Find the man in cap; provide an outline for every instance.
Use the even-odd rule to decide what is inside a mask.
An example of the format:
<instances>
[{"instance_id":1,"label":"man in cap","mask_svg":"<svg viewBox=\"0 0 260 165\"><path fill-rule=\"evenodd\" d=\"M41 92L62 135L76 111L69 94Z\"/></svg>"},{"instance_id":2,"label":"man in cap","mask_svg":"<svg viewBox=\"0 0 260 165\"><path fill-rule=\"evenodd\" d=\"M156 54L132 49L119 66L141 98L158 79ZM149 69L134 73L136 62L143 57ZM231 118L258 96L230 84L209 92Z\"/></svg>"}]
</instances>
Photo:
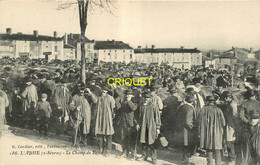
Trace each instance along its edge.
<instances>
[{"instance_id":1,"label":"man in cap","mask_svg":"<svg viewBox=\"0 0 260 165\"><path fill-rule=\"evenodd\" d=\"M54 115L59 118L59 125L57 122L57 132L58 134L64 131L65 131L65 125L64 125L69 119L69 112L70 112L69 108L69 104L71 100L71 93L68 87L69 83L67 79L62 79L60 83L56 85L56 86L53 93L54 108L56 113Z\"/></svg>"},{"instance_id":2,"label":"man in cap","mask_svg":"<svg viewBox=\"0 0 260 165\"><path fill-rule=\"evenodd\" d=\"M180 126L180 130L179 134L183 135L182 139L183 151L183 163L185 164L189 164L189 157L190 157L195 154L196 148L196 140L197 138L195 132L197 128L196 127L196 114L194 105L195 99L194 95L192 94L186 95L186 96L184 104L180 105L177 110L178 115L177 115Z\"/></svg>"},{"instance_id":3,"label":"man in cap","mask_svg":"<svg viewBox=\"0 0 260 165\"><path fill-rule=\"evenodd\" d=\"M105 85L102 89L102 95L100 96L95 96L88 88L88 93L92 94L92 98L93 102L97 104L96 109L97 113L96 118L95 133L99 138L99 149L100 153L106 155L104 156L109 156L110 152L112 148L112 135L114 134L114 130L113 123L115 102L114 98L110 95L108 93L109 89Z\"/></svg>"},{"instance_id":4,"label":"man in cap","mask_svg":"<svg viewBox=\"0 0 260 165\"><path fill-rule=\"evenodd\" d=\"M36 117L37 122L37 126L39 130L39 134L41 135L42 129L43 127L44 131L44 135L46 138L50 122L50 119L52 111L51 107L48 101L46 101L47 99L47 94L43 93L41 96L41 101L38 102L35 112L36 112L37 119Z\"/></svg>"},{"instance_id":5,"label":"man in cap","mask_svg":"<svg viewBox=\"0 0 260 165\"><path fill-rule=\"evenodd\" d=\"M142 149L143 153L141 157L137 159L140 160L147 160L149 152L150 150L151 152L151 156L153 164L157 164L157 147L155 141L160 133L161 121L159 109L158 104L157 104L151 100L152 98L151 94L150 93L146 93L145 95L145 99L144 103L140 106L139 113L139 122L138 122L141 127L140 131L140 141L142 144Z\"/></svg>"},{"instance_id":6,"label":"man in cap","mask_svg":"<svg viewBox=\"0 0 260 165\"><path fill-rule=\"evenodd\" d=\"M135 104L132 100L133 96L134 98L133 92L129 90L130 91L127 91L123 99L119 101L116 108L117 108L117 112L118 116L117 120L117 124L120 128L119 127L119 132L121 139L121 143L123 151L121 157L125 158L131 155L127 155L131 152L133 153L133 143L134 145L133 133L135 133L136 132L135 127L135 125L137 129L139 129L139 125L137 125L137 121L136 121L134 113L137 108L137 104Z\"/></svg>"},{"instance_id":7,"label":"man in cap","mask_svg":"<svg viewBox=\"0 0 260 165\"><path fill-rule=\"evenodd\" d=\"M79 145L79 141L77 140L77 136L79 133L80 137L80 142L84 144L86 147L87 143L87 139L86 137L89 132L90 132L91 112L91 108L89 103L86 97L85 96L85 90L82 86L80 89L79 87L78 93L73 96L71 101L69 105L71 110L70 115L70 121L73 128L73 134L74 146L78 146Z\"/></svg>"},{"instance_id":8,"label":"man in cap","mask_svg":"<svg viewBox=\"0 0 260 165\"><path fill-rule=\"evenodd\" d=\"M223 98L225 103L224 104L222 110L225 118L226 124L225 128L224 129L224 137L226 144L228 155L229 161L229 165L235 165L235 157L236 159L235 150L235 146L234 142L236 139L236 131L238 127L238 120L237 103L233 100L232 95L233 94L229 91L224 91L222 95L222 99Z\"/></svg>"},{"instance_id":9,"label":"man in cap","mask_svg":"<svg viewBox=\"0 0 260 165\"><path fill-rule=\"evenodd\" d=\"M26 112L28 109L33 110L35 110L38 100L38 96L36 87L35 86L32 82L33 80L30 78L29 78L26 80L26 84L27 86L24 91L23 91L21 95L23 99L23 118L27 117L25 116L24 116ZM24 125L22 126L25 126L25 123L23 123Z\"/></svg>"},{"instance_id":10,"label":"man in cap","mask_svg":"<svg viewBox=\"0 0 260 165\"><path fill-rule=\"evenodd\" d=\"M221 165L221 154L223 138L223 129L226 124L224 116L222 111L215 104L215 100L214 96L207 96L206 99L207 103L203 108L200 115L199 119L200 123L199 124L200 146L202 149L206 149L206 150L208 154L208 164L213 164L213 152L215 152L215 164L217 165Z\"/></svg>"}]
</instances>

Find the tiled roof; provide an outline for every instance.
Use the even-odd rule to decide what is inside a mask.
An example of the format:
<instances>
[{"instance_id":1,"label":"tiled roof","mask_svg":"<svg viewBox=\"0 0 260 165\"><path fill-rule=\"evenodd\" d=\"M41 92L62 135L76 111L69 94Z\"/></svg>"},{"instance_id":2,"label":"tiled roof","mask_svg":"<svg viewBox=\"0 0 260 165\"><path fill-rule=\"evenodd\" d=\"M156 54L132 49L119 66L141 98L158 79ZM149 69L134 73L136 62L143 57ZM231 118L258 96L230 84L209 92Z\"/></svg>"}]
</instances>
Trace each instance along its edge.
<instances>
[{"instance_id":1,"label":"tiled roof","mask_svg":"<svg viewBox=\"0 0 260 165\"><path fill-rule=\"evenodd\" d=\"M220 55L217 57L215 58L225 58L236 59L236 58L233 52L227 52L225 53L224 53Z\"/></svg>"},{"instance_id":2,"label":"tiled roof","mask_svg":"<svg viewBox=\"0 0 260 165\"><path fill-rule=\"evenodd\" d=\"M196 49L192 49L176 48L157 48L159 49L155 48L156 49L150 48L146 48L142 49L135 49L134 52L137 53L198 53L202 52Z\"/></svg>"},{"instance_id":3,"label":"tiled roof","mask_svg":"<svg viewBox=\"0 0 260 165\"><path fill-rule=\"evenodd\" d=\"M247 59L249 53L250 55L250 51L244 48L239 48L235 47L231 49L224 52L222 53L224 54L228 53L233 54L233 57L236 51L236 55L237 59L244 61L246 59Z\"/></svg>"},{"instance_id":4,"label":"tiled roof","mask_svg":"<svg viewBox=\"0 0 260 165\"><path fill-rule=\"evenodd\" d=\"M131 47L127 44L121 41L115 41L111 40L113 41L95 41L94 49L98 50L99 49L134 49Z\"/></svg>"},{"instance_id":5,"label":"tiled roof","mask_svg":"<svg viewBox=\"0 0 260 165\"><path fill-rule=\"evenodd\" d=\"M0 34L0 40L15 40L30 41L62 41L63 39L58 37L56 38L50 36L38 35L38 37L34 36L36 35L28 34Z\"/></svg>"}]
</instances>

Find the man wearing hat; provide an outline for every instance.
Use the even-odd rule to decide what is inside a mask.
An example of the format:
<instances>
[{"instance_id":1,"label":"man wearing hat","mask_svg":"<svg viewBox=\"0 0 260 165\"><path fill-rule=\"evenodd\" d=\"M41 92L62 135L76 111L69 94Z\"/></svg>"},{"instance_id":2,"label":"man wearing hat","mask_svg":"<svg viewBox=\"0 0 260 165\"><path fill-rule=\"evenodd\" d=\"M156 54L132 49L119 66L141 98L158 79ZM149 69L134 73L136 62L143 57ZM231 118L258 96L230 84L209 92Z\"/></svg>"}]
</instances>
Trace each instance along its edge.
<instances>
[{"instance_id":1,"label":"man wearing hat","mask_svg":"<svg viewBox=\"0 0 260 165\"><path fill-rule=\"evenodd\" d=\"M157 164L157 147L155 143L155 141L160 133L161 121L160 115L159 108L157 104L151 100L152 98L151 94L146 92L145 96L145 100L141 106L140 105L139 114L140 112L139 117L138 123L141 127L140 131L140 141L142 144L142 149L143 153L141 157L137 159L140 160L147 160L148 156L150 150L151 152L151 156L153 164Z\"/></svg>"},{"instance_id":2,"label":"man wearing hat","mask_svg":"<svg viewBox=\"0 0 260 165\"><path fill-rule=\"evenodd\" d=\"M68 87L69 83L67 79L62 79L60 83L57 84L54 90L53 95L54 109L56 113L54 113L55 117L57 117L58 121L57 126L57 130L56 130L58 134L64 131L65 131L65 125L64 125L69 119L69 114L70 110L69 109L69 105L71 98L71 92Z\"/></svg>"},{"instance_id":3,"label":"man wearing hat","mask_svg":"<svg viewBox=\"0 0 260 165\"><path fill-rule=\"evenodd\" d=\"M102 93L101 96L97 96L88 89L87 89L89 94L90 93L92 97L92 101L97 104L96 109L97 113L96 118L95 129L95 133L99 138L99 147L100 153L106 155L104 156L109 156L110 152L112 148L112 135L114 134L114 130L113 123L115 102L114 98L110 95L108 93L109 89L105 85L102 89Z\"/></svg>"},{"instance_id":4,"label":"man wearing hat","mask_svg":"<svg viewBox=\"0 0 260 165\"><path fill-rule=\"evenodd\" d=\"M158 106L159 110L162 110L163 108L163 103L160 97L156 94L159 87L159 85L153 85L153 87L152 85L150 89L151 93L151 102L152 102L156 103L154 104Z\"/></svg>"},{"instance_id":5,"label":"man wearing hat","mask_svg":"<svg viewBox=\"0 0 260 165\"><path fill-rule=\"evenodd\" d=\"M48 101L46 101L47 99L47 94L45 93L44 92L41 96L41 101L38 102L37 106L35 111L36 113L37 126L39 130L39 133L41 136L42 128L44 129L44 136L47 136L47 132L49 127L50 122L50 118L52 111L51 107Z\"/></svg>"},{"instance_id":6,"label":"man wearing hat","mask_svg":"<svg viewBox=\"0 0 260 165\"><path fill-rule=\"evenodd\" d=\"M194 95L195 100L194 104L195 102L194 107L195 105L195 110L197 114L197 116L200 112L205 103L204 104L204 100L203 97L197 92L199 92L197 88L194 86L195 87L191 87L187 88L186 93L188 95ZM196 89L197 91L194 90Z\"/></svg>"},{"instance_id":7,"label":"man wearing hat","mask_svg":"<svg viewBox=\"0 0 260 165\"><path fill-rule=\"evenodd\" d=\"M30 78L29 77L26 81L26 83L27 87L24 90L21 95L23 99L23 118L27 117L25 116L24 116L27 110L30 109L35 109L38 101L38 97L37 90L35 86L32 82L33 80ZM22 123L24 124L26 123ZM24 126L26 125L22 125Z\"/></svg>"},{"instance_id":8,"label":"man wearing hat","mask_svg":"<svg viewBox=\"0 0 260 165\"><path fill-rule=\"evenodd\" d=\"M176 94L176 89L173 87L168 90L169 92L169 96L164 100L163 104L164 106L161 117L162 121L163 126L164 124L164 131L165 129L164 135L167 136L169 134L174 133L175 128L176 124L175 124L177 119L175 115L176 115L177 109L177 108L181 103L178 98L177 98L175 94ZM171 140L175 140L173 139L168 139Z\"/></svg>"},{"instance_id":9,"label":"man wearing hat","mask_svg":"<svg viewBox=\"0 0 260 165\"><path fill-rule=\"evenodd\" d=\"M259 118L260 116L258 111L256 110L252 110L249 115L249 123L245 128L243 134L245 141L243 144L244 146L244 152L245 154L243 158L242 156L242 164L257 165L259 165L260 163L260 152L259 148L260 144L260 131Z\"/></svg>"},{"instance_id":10,"label":"man wearing hat","mask_svg":"<svg viewBox=\"0 0 260 165\"><path fill-rule=\"evenodd\" d=\"M256 93L254 90L250 89L248 89L245 93L245 99L247 99L243 102L241 104L239 107L239 113L240 119L242 120L241 124L241 128L248 127L246 126L250 125L251 119L250 115L253 113L256 114L256 113L260 114L260 108L259 110L260 104L260 102L256 100ZM245 145L248 139L247 139L248 137L247 136L243 136L243 132L242 131L240 135L239 133L240 146L242 161L242 163L246 164L248 160L247 161L248 153L248 146Z\"/></svg>"},{"instance_id":11,"label":"man wearing hat","mask_svg":"<svg viewBox=\"0 0 260 165\"><path fill-rule=\"evenodd\" d=\"M137 121L136 121L134 113L137 108L137 104L132 101L132 99L134 96L132 91L130 90L128 90L123 98L118 101L117 102L116 106L118 117L116 122L119 127L119 132L121 140L121 143L123 151L121 157L125 158L131 155L127 155L131 152L133 153L133 143L134 145L133 133L135 133L135 125L138 129Z\"/></svg>"},{"instance_id":12,"label":"man wearing hat","mask_svg":"<svg viewBox=\"0 0 260 165\"><path fill-rule=\"evenodd\" d=\"M42 93L46 93L48 96L48 102L49 100L49 103L52 98L52 90L54 85L52 84L48 81L47 80L48 76L45 74L44 74L39 77L40 81L40 83L38 87L38 93L39 97Z\"/></svg>"},{"instance_id":13,"label":"man wearing hat","mask_svg":"<svg viewBox=\"0 0 260 165\"><path fill-rule=\"evenodd\" d=\"M236 139L237 130L239 126L238 121L239 121L237 107L237 103L233 100L232 95L233 94L229 91L224 91L222 95L222 97L224 100L224 104L221 109L222 109L226 121L226 125L224 129L224 136L225 142L227 149L229 161L229 165L235 165L235 160L236 156L235 151L235 145L234 143Z\"/></svg>"},{"instance_id":14,"label":"man wearing hat","mask_svg":"<svg viewBox=\"0 0 260 165\"><path fill-rule=\"evenodd\" d=\"M192 94L188 94L187 96L186 94L185 102L181 105L178 107L176 115L178 123L176 123L176 126L180 126L179 127L177 131L177 135L182 135L181 140L183 147L183 163L187 164L189 163L189 159L188 158L192 156L195 153L196 149L196 136L195 132L196 128L196 114L194 105L195 99L194 95Z\"/></svg>"},{"instance_id":15,"label":"man wearing hat","mask_svg":"<svg viewBox=\"0 0 260 165\"><path fill-rule=\"evenodd\" d=\"M241 114L239 114L242 121L243 121L243 125L247 125L249 122L249 117L250 111L254 110L258 110L258 111L260 115L260 102L256 100L256 92L254 90L250 89L245 92L245 99L247 99L243 102L242 103L240 107L239 106L240 113Z\"/></svg>"},{"instance_id":16,"label":"man wearing hat","mask_svg":"<svg viewBox=\"0 0 260 165\"><path fill-rule=\"evenodd\" d=\"M84 144L85 145L87 145L87 139L86 137L89 132L90 132L91 112L91 108L89 103L86 97L85 96L85 89L84 87L80 87L78 90L78 93L73 96L71 101L69 105L70 107L70 121L73 128L73 134L74 146L78 146L79 145L79 141L77 138L78 133L80 136L80 142Z\"/></svg>"},{"instance_id":17,"label":"man wearing hat","mask_svg":"<svg viewBox=\"0 0 260 165\"><path fill-rule=\"evenodd\" d=\"M223 138L223 129L226 124L224 116L222 110L218 108L215 104L215 100L214 96L207 96L206 99L207 104L204 107L201 112L199 119L200 123L199 124L200 146L202 149L206 149L206 150L208 154L208 164L213 164L213 152L215 152L215 164L217 165L221 165L221 154Z\"/></svg>"}]
</instances>

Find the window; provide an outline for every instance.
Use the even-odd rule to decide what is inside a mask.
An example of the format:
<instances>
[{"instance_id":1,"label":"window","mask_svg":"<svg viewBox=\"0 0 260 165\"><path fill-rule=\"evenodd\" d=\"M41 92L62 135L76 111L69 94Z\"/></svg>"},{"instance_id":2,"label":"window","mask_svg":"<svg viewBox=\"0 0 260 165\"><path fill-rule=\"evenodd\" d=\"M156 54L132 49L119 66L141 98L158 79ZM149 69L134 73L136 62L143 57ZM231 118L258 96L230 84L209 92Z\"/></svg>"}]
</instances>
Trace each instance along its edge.
<instances>
[{"instance_id":1,"label":"window","mask_svg":"<svg viewBox=\"0 0 260 165\"><path fill-rule=\"evenodd\" d=\"M122 51L125 52L125 50Z\"/></svg>"},{"instance_id":2,"label":"window","mask_svg":"<svg viewBox=\"0 0 260 165\"><path fill-rule=\"evenodd\" d=\"M46 48L48 48L48 45L46 45Z\"/></svg>"},{"instance_id":3,"label":"window","mask_svg":"<svg viewBox=\"0 0 260 165\"><path fill-rule=\"evenodd\" d=\"M115 60L117 58L117 54L115 54Z\"/></svg>"},{"instance_id":4,"label":"window","mask_svg":"<svg viewBox=\"0 0 260 165\"><path fill-rule=\"evenodd\" d=\"M56 52L58 51L58 47L56 45L54 48L55 53Z\"/></svg>"},{"instance_id":5,"label":"window","mask_svg":"<svg viewBox=\"0 0 260 165\"><path fill-rule=\"evenodd\" d=\"M132 54L130 54L130 59L132 59Z\"/></svg>"},{"instance_id":6,"label":"window","mask_svg":"<svg viewBox=\"0 0 260 165\"><path fill-rule=\"evenodd\" d=\"M104 52L106 52L105 49Z\"/></svg>"},{"instance_id":7,"label":"window","mask_svg":"<svg viewBox=\"0 0 260 165\"><path fill-rule=\"evenodd\" d=\"M199 59L201 58L197 57L197 61L199 62Z\"/></svg>"},{"instance_id":8,"label":"window","mask_svg":"<svg viewBox=\"0 0 260 165\"><path fill-rule=\"evenodd\" d=\"M166 55L166 53L163 54Z\"/></svg>"},{"instance_id":9,"label":"window","mask_svg":"<svg viewBox=\"0 0 260 165\"><path fill-rule=\"evenodd\" d=\"M117 52L117 50L114 51Z\"/></svg>"}]
</instances>

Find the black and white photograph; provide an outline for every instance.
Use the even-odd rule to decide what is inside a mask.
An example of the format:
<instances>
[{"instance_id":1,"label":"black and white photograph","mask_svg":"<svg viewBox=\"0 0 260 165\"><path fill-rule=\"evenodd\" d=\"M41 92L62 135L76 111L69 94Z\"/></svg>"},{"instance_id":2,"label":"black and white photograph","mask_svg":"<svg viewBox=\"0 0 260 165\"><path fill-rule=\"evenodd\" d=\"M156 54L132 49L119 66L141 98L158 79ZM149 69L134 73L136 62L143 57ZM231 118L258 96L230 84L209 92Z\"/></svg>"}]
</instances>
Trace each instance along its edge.
<instances>
[{"instance_id":1,"label":"black and white photograph","mask_svg":"<svg viewBox=\"0 0 260 165\"><path fill-rule=\"evenodd\" d=\"M229 1L219 0L18 0L0 0L0 165L148 165L152 164L161 165L260 165L260 17L260 1L254 0Z\"/></svg>"}]
</instances>

